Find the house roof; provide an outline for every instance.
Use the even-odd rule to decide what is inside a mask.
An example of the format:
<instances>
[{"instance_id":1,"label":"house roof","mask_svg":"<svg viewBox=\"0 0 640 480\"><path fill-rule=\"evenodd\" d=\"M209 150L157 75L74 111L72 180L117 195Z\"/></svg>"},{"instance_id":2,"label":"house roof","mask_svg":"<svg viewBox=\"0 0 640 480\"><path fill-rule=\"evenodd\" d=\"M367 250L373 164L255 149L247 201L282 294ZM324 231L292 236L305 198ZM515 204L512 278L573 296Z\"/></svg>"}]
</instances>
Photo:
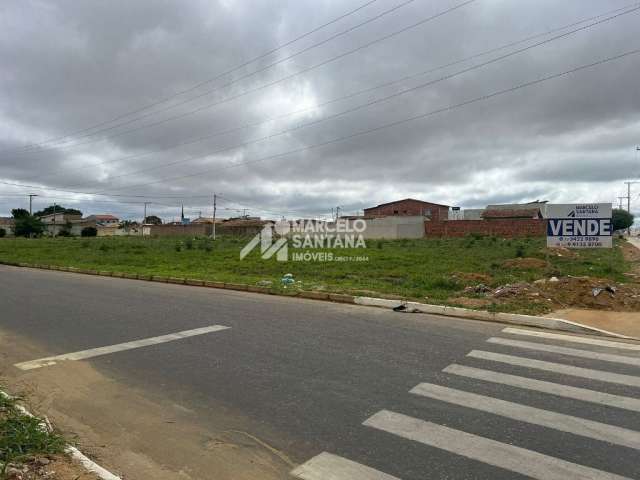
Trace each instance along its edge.
<instances>
[{"instance_id":1,"label":"house roof","mask_svg":"<svg viewBox=\"0 0 640 480\"><path fill-rule=\"evenodd\" d=\"M374 207L365 208L365 210L369 210L374 208L378 208L386 206L395 204L406 201L411 201L421 203L427 205L432 205L444 207L449 208L449 205L440 204L431 202L428 202L411 198L406 198L404 199L398 200L377 205Z\"/></svg>"},{"instance_id":2,"label":"house roof","mask_svg":"<svg viewBox=\"0 0 640 480\"><path fill-rule=\"evenodd\" d=\"M527 209L487 209L480 215L484 218L537 218L541 217L539 208L531 208Z\"/></svg>"},{"instance_id":3,"label":"house roof","mask_svg":"<svg viewBox=\"0 0 640 480\"><path fill-rule=\"evenodd\" d=\"M91 215L86 218L89 219L94 219L99 221L114 220L119 220L118 217L108 214L101 214L97 215Z\"/></svg>"},{"instance_id":4,"label":"house roof","mask_svg":"<svg viewBox=\"0 0 640 480\"><path fill-rule=\"evenodd\" d=\"M0 217L0 225L13 225L14 223L14 219L10 217Z\"/></svg>"}]
</instances>

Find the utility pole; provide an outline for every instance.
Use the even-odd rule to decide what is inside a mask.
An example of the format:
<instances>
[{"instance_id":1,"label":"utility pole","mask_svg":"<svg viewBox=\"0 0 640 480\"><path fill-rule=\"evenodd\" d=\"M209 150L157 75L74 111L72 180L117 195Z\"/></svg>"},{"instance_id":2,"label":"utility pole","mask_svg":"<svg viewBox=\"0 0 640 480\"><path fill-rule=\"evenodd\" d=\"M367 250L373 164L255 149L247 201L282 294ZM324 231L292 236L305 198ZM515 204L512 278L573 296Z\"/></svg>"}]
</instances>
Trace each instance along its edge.
<instances>
[{"instance_id":1,"label":"utility pole","mask_svg":"<svg viewBox=\"0 0 640 480\"><path fill-rule=\"evenodd\" d=\"M32 214L32 203L33 197L37 197L39 195L35 194L29 194L29 212L31 216Z\"/></svg>"},{"instance_id":2,"label":"utility pole","mask_svg":"<svg viewBox=\"0 0 640 480\"><path fill-rule=\"evenodd\" d=\"M215 192L213 195L213 204L212 225L212 237L214 241L216 238L216 220L217 200L217 195Z\"/></svg>"},{"instance_id":3,"label":"utility pole","mask_svg":"<svg viewBox=\"0 0 640 480\"><path fill-rule=\"evenodd\" d=\"M33 197L37 197L39 195L35 194L29 194L29 213L31 217L32 215L32 205ZM29 233L29 238L33 238L33 233Z\"/></svg>"},{"instance_id":4,"label":"utility pole","mask_svg":"<svg viewBox=\"0 0 640 480\"><path fill-rule=\"evenodd\" d=\"M623 209L623 205L622 201L628 197L625 196L618 196L619 204L619 209L621 210Z\"/></svg>"},{"instance_id":5,"label":"utility pole","mask_svg":"<svg viewBox=\"0 0 640 480\"><path fill-rule=\"evenodd\" d=\"M342 207L338 206L336 208L336 218L335 216L336 223L340 217L340 212L341 208Z\"/></svg>"},{"instance_id":6,"label":"utility pole","mask_svg":"<svg viewBox=\"0 0 640 480\"><path fill-rule=\"evenodd\" d=\"M53 227L52 236L55 237L56 235L56 204L54 201L53 208Z\"/></svg>"},{"instance_id":7,"label":"utility pole","mask_svg":"<svg viewBox=\"0 0 640 480\"><path fill-rule=\"evenodd\" d=\"M147 205L153 203L151 202L144 202L144 215L141 228L141 235L144 235L144 225L146 224L147 218Z\"/></svg>"},{"instance_id":8,"label":"utility pole","mask_svg":"<svg viewBox=\"0 0 640 480\"><path fill-rule=\"evenodd\" d=\"M631 185L640 183L640 181L626 181L628 182L624 182L627 186L627 210L630 214L631 212ZM630 237L631 234L631 229L629 226L628 233ZM640 149L640 146L636 148Z\"/></svg>"}]
</instances>

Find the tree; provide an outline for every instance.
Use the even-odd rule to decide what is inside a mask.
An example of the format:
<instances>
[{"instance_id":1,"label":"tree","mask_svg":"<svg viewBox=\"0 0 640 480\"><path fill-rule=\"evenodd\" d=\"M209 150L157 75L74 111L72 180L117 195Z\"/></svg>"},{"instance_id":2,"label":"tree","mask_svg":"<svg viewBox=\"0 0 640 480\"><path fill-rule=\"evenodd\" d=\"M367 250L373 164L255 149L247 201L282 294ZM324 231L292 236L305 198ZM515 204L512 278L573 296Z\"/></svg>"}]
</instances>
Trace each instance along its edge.
<instances>
[{"instance_id":1,"label":"tree","mask_svg":"<svg viewBox=\"0 0 640 480\"><path fill-rule=\"evenodd\" d=\"M2 228L0 228L0 238L2 238L6 236L6 230Z\"/></svg>"},{"instance_id":2,"label":"tree","mask_svg":"<svg viewBox=\"0 0 640 480\"><path fill-rule=\"evenodd\" d=\"M622 209L613 209L612 215L613 231L623 230L628 228L632 226L634 222L634 215L627 211Z\"/></svg>"},{"instance_id":3,"label":"tree","mask_svg":"<svg viewBox=\"0 0 640 480\"><path fill-rule=\"evenodd\" d=\"M86 227L82 229L81 234L82 237L93 237L97 236L97 229L94 227Z\"/></svg>"},{"instance_id":4,"label":"tree","mask_svg":"<svg viewBox=\"0 0 640 480\"><path fill-rule=\"evenodd\" d=\"M34 215L40 217L51 214L55 213L59 214L76 215L82 216L82 212L79 210L71 208L66 208L60 205L51 205L35 213Z\"/></svg>"},{"instance_id":5,"label":"tree","mask_svg":"<svg viewBox=\"0 0 640 480\"><path fill-rule=\"evenodd\" d=\"M44 229L44 225L41 220L37 217L32 215L27 214L26 216L22 216L14 217L15 221L14 230L15 236L23 236L27 237L34 236L39 236L43 233Z\"/></svg>"},{"instance_id":6,"label":"tree","mask_svg":"<svg viewBox=\"0 0 640 480\"><path fill-rule=\"evenodd\" d=\"M23 217L27 217L30 215L28 210L21 208L17 208L11 210L12 215L14 219L23 218Z\"/></svg>"},{"instance_id":7,"label":"tree","mask_svg":"<svg viewBox=\"0 0 640 480\"><path fill-rule=\"evenodd\" d=\"M147 216L145 219L145 223L147 224L160 225L162 224L162 220L158 217L154 215L150 215L152 216Z\"/></svg>"}]
</instances>

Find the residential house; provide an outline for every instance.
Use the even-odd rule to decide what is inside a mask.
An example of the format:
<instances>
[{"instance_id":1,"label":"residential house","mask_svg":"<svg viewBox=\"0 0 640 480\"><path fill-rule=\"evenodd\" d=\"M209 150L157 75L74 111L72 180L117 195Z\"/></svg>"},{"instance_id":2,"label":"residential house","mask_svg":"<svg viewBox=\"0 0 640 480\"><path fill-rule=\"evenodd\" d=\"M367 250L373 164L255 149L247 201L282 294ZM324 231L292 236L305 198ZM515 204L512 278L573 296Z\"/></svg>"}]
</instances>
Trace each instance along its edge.
<instances>
[{"instance_id":1,"label":"residential house","mask_svg":"<svg viewBox=\"0 0 640 480\"><path fill-rule=\"evenodd\" d=\"M0 217L0 229L4 230L6 236L12 236L14 233L14 219L10 217Z\"/></svg>"}]
</instances>

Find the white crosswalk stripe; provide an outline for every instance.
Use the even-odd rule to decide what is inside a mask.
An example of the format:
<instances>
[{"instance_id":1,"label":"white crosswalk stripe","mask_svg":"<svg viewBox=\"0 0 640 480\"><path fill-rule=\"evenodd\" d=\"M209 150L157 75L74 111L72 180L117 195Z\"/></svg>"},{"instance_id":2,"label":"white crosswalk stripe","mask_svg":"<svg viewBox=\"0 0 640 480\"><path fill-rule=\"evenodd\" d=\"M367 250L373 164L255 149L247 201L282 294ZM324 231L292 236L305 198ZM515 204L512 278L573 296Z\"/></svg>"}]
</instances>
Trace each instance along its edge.
<instances>
[{"instance_id":1,"label":"white crosswalk stripe","mask_svg":"<svg viewBox=\"0 0 640 480\"><path fill-rule=\"evenodd\" d=\"M364 425L433 447L540 480L630 480L621 476L577 464L529 450L450 428L390 411L384 410L365 420Z\"/></svg>"},{"instance_id":2,"label":"white crosswalk stripe","mask_svg":"<svg viewBox=\"0 0 640 480\"><path fill-rule=\"evenodd\" d=\"M537 369L551 372L605 382L618 384L635 387L640 387L640 377L628 375L612 373L607 371L597 370L550 362L531 359L523 357L515 356L483 351L473 350L467 356L469 357L499 362L511 365Z\"/></svg>"},{"instance_id":3,"label":"white crosswalk stripe","mask_svg":"<svg viewBox=\"0 0 640 480\"><path fill-rule=\"evenodd\" d=\"M399 480L398 478L344 458L325 452L323 452L292 471L290 475L305 480Z\"/></svg>"},{"instance_id":4,"label":"white crosswalk stripe","mask_svg":"<svg viewBox=\"0 0 640 480\"><path fill-rule=\"evenodd\" d=\"M640 352L640 343L630 343L605 340L593 338L559 334L541 331L529 330L509 327L502 330L502 332L508 334L528 336L540 338L591 345L600 346L625 350L637 351Z\"/></svg>"},{"instance_id":5,"label":"white crosswalk stripe","mask_svg":"<svg viewBox=\"0 0 640 480\"><path fill-rule=\"evenodd\" d=\"M499 384L506 385L586 402L633 411L640 412L640 399L616 395L598 391L534 379L466 366L454 364L442 370L447 373Z\"/></svg>"},{"instance_id":6,"label":"white crosswalk stripe","mask_svg":"<svg viewBox=\"0 0 640 480\"><path fill-rule=\"evenodd\" d=\"M487 340L488 343L503 345L525 349L559 354L608 362L636 366L640 367L640 357L632 357L591 351L558 346L515 340L494 337Z\"/></svg>"},{"instance_id":7,"label":"white crosswalk stripe","mask_svg":"<svg viewBox=\"0 0 640 480\"><path fill-rule=\"evenodd\" d=\"M515 420L558 430L593 439L640 450L640 432L568 415L506 401L491 397L476 394L428 383L421 383L412 389L411 393L453 404L501 416Z\"/></svg>"},{"instance_id":8,"label":"white crosswalk stripe","mask_svg":"<svg viewBox=\"0 0 640 480\"><path fill-rule=\"evenodd\" d=\"M640 350L640 344L560 334L508 327L503 330L504 334L526 337L522 339L495 337L487 339L488 344L522 349L523 353L545 352L585 359L605 365L599 369L593 369L476 349L468 353L467 358L503 364L502 371L509 366L554 373L560 378L568 376L591 381L602 382L603 386L584 388L566 385L560 380L549 381L530 378L518 371L519 375L458 364L453 364L443 369L443 373L495 385L511 387L556 397L555 402L580 401L598 405L607 409L627 410L626 415L640 414L640 396L626 396L606 392L606 384L620 385L633 389L640 388L640 376L610 372L607 367L616 364L640 367L640 356L632 356ZM388 410L382 410L363 422L364 426L530 478L541 480L631 480L620 475L566 460L554 450L553 456L526 448L527 437L515 440L516 445L499 441L500 430L491 429L493 438L467 432L464 425L459 429L433 423L427 418L416 418ZM552 436L554 431L575 435L573 442L604 441L603 448L623 447L640 451L640 431L634 430L632 423L624 427L607 423L606 418L587 418L589 410L576 409L580 416L575 416L544 408L540 408L499 398L502 392L484 395L427 382L415 386L410 393L426 399L434 400L480 413L485 416L479 418L489 427L499 416L513 421L545 428ZM400 480L391 475L326 452L313 458L293 471L292 475L303 480ZM608 460L602 455L597 455L599 447L591 446L596 463ZM556 342L575 343L578 348L563 346ZM421 472L425 478L429 478L430 471Z\"/></svg>"}]
</instances>

